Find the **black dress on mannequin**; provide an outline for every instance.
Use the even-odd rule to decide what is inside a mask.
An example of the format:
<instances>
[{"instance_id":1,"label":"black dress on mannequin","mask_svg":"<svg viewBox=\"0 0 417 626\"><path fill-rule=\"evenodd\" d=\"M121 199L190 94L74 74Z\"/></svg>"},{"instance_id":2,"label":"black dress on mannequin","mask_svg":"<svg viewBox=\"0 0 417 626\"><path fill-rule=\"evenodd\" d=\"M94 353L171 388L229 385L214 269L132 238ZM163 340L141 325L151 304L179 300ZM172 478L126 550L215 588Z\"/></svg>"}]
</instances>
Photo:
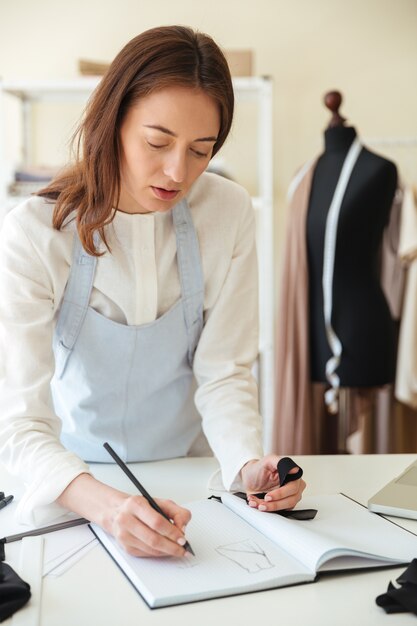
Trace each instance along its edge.
<instances>
[{"instance_id":1,"label":"black dress on mannequin","mask_svg":"<svg viewBox=\"0 0 417 626\"><path fill-rule=\"evenodd\" d=\"M397 167L390 161L362 148L348 184L339 215L334 265L333 286L332 326L342 344L341 362L336 371L340 378L340 387L370 387L381 386L394 381L396 357L396 328L380 284L380 257L383 232L388 222L391 208L397 185ZM307 246L309 273L309 321L311 378L312 382L327 382L325 371L326 363L332 355L326 335L323 308L323 293L322 280L326 219L345 158L356 135L355 128L339 125L325 130L325 150L317 162L312 182L307 219Z\"/></svg>"}]
</instances>

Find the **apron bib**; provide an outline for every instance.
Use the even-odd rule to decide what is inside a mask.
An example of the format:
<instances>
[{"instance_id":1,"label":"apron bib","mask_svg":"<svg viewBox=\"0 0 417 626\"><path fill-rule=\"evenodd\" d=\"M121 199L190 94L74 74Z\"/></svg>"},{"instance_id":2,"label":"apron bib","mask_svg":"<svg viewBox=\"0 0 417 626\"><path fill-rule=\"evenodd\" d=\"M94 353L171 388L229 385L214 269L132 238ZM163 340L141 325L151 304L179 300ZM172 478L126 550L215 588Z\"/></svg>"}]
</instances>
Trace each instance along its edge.
<instances>
[{"instance_id":1,"label":"apron bib","mask_svg":"<svg viewBox=\"0 0 417 626\"><path fill-rule=\"evenodd\" d=\"M196 444L200 451L207 452L208 447L201 429L201 419L194 405L195 381L192 369L193 357L203 326L204 281L197 237L186 201L182 201L172 209L177 248L177 258L181 289L181 298L172 308L154 322L137 326L124 325L104 317L89 306L97 259L85 252L77 235L75 235L72 265L57 323L53 343L56 365L55 373L51 383L52 397L55 410L62 421L61 441L65 447L89 462L109 462L109 456L102 446L106 440L125 461L144 461L186 456Z\"/></svg>"}]
</instances>

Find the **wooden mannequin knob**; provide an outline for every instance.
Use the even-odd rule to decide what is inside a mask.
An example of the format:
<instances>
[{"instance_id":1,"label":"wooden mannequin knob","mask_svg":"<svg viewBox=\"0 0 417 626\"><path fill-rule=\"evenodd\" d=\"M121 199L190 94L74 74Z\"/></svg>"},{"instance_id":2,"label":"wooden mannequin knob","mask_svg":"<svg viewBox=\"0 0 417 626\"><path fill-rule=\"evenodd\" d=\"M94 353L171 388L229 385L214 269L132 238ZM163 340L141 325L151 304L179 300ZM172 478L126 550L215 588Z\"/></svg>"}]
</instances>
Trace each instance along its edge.
<instances>
[{"instance_id":1,"label":"wooden mannequin knob","mask_svg":"<svg viewBox=\"0 0 417 626\"><path fill-rule=\"evenodd\" d=\"M338 111L341 105L342 101L342 94L338 91L330 91L325 94L324 99L324 103L327 108L332 112L332 117L330 120L328 127L329 128L340 126L343 126L346 120L347 119L340 115Z\"/></svg>"}]
</instances>

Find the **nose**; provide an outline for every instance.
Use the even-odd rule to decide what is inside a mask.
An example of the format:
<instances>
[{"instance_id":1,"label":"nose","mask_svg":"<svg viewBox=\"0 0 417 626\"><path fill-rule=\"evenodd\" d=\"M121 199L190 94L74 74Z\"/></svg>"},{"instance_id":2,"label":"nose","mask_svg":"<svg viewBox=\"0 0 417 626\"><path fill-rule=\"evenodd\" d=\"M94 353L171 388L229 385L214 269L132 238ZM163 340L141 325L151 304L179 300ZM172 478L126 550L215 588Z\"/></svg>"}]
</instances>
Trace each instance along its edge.
<instances>
[{"instance_id":1,"label":"nose","mask_svg":"<svg viewBox=\"0 0 417 626\"><path fill-rule=\"evenodd\" d=\"M177 183L181 183L186 179L187 171L187 164L186 153L182 150L176 150L166 156L167 158L164 164L164 174L168 177L173 181Z\"/></svg>"}]
</instances>

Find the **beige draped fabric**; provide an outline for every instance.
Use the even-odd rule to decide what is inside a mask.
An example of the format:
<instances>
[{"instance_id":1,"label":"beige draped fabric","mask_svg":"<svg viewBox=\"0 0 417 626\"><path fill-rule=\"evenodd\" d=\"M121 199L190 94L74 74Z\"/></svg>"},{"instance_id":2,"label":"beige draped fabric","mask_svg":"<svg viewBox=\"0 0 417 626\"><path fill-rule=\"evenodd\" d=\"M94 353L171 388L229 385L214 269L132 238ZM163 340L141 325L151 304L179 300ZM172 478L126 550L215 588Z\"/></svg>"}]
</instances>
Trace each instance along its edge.
<instances>
[{"instance_id":1,"label":"beige draped fabric","mask_svg":"<svg viewBox=\"0 0 417 626\"><path fill-rule=\"evenodd\" d=\"M271 449L278 454L320 454L340 452L380 453L417 451L417 412L395 400L393 384L378 388L342 389L339 415L330 415L325 407L324 398L325 384L311 383L310 373L308 306L308 267L306 241L306 222L311 186L316 162L315 160L300 179L291 196L289 202L278 314L277 332L276 395L274 424ZM401 311L404 273L398 259L401 194L397 194L390 216L390 222L384 235L381 280L394 319L398 319Z\"/></svg>"},{"instance_id":2,"label":"beige draped fabric","mask_svg":"<svg viewBox=\"0 0 417 626\"><path fill-rule=\"evenodd\" d=\"M308 272L305 230L307 211L314 166L311 166L303 177L293 193L289 206L289 219L287 229L281 287L281 295L278 313L277 344L278 348L276 402L276 413L273 432L273 449L280 454L311 454L318 451L315 440L312 407L312 390L310 384L310 366L307 348L309 344L308 329Z\"/></svg>"}]
</instances>

